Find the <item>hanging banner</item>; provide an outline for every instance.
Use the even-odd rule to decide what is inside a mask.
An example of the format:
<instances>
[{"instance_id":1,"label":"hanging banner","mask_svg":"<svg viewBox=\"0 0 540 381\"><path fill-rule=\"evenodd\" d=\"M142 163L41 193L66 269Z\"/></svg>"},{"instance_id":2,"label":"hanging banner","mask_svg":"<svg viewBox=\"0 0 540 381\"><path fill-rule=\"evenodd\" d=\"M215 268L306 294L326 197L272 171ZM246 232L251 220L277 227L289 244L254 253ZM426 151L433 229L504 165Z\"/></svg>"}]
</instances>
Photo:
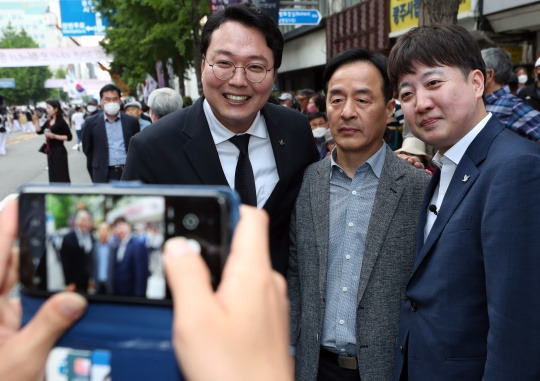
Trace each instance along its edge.
<instances>
[{"instance_id":1,"label":"hanging banner","mask_svg":"<svg viewBox=\"0 0 540 381\"><path fill-rule=\"evenodd\" d=\"M389 37L392 38L404 33L411 28L418 26L420 10L420 0L390 0L390 32ZM469 12L471 11L471 0L460 0L458 15L462 13Z\"/></svg>"},{"instance_id":2,"label":"hanging banner","mask_svg":"<svg viewBox=\"0 0 540 381\"><path fill-rule=\"evenodd\" d=\"M112 61L112 57L106 54L101 46L93 47L81 47L77 46L75 47L47 48L47 49L36 48L20 49L0 49L0 67L27 67L40 66L63 65L79 63L95 63L99 61Z\"/></svg>"}]
</instances>

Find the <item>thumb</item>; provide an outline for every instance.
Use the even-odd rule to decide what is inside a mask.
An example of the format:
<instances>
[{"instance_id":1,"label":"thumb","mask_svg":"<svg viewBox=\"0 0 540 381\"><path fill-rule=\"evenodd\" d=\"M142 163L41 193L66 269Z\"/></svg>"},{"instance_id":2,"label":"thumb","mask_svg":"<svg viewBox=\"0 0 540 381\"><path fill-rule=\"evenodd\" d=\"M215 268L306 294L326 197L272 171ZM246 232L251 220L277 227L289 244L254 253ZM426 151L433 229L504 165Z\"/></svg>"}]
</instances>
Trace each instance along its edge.
<instances>
[{"instance_id":1,"label":"thumb","mask_svg":"<svg viewBox=\"0 0 540 381\"><path fill-rule=\"evenodd\" d=\"M67 329L77 321L85 313L87 302L83 297L75 293L63 292L53 296L46 301L32 320L0 349L0 356L3 360L0 366L0 379L4 379L3 375L8 375L12 379L35 379L43 369L49 352L54 345Z\"/></svg>"}]
</instances>

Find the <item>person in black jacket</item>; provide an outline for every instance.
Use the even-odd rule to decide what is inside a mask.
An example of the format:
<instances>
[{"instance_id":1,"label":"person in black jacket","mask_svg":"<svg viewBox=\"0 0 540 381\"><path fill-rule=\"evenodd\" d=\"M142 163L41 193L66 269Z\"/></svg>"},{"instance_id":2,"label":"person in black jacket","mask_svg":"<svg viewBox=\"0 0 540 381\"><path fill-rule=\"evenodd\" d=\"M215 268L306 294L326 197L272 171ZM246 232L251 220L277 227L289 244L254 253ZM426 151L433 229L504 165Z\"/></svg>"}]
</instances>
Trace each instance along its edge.
<instances>
[{"instance_id":1,"label":"person in black jacket","mask_svg":"<svg viewBox=\"0 0 540 381\"><path fill-rule=\"evenodd\" d=\"M525 87L519 92L517 96L522 99L529 104L534 108L540 112L540 58L538 58L535 64L535 68L534 68L533 72L535 76L536 82L533 83Z\"/></svg>"},{"instance_id":2,"label":"person in black jacket","mask_svg":"<svg viewBox=\"0 0 540 381\"><path fill-rule=\"evenodd\" d=\"M70 183L69 169L68 166L67 152L64 145L64 141L72 141L72 135L69 127L63 116L63 112L59 100L46 100L46 111L49 118L43 127L40 126L36 119L33 119L37 134L44 134L46 138L46 151L48 166L49 178L49 182L59 182Z\"/></svg>"}]
</instances>

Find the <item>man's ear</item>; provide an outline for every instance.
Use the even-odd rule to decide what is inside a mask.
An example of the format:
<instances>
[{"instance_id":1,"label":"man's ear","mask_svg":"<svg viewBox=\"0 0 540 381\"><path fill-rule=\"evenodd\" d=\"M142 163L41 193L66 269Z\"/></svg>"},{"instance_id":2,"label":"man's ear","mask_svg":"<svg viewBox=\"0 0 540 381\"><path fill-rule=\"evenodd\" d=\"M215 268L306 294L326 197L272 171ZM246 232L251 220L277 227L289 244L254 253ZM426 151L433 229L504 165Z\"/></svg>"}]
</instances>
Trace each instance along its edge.
<instances>
[{"instance_id":1,"label":"man's ear","mask_svg":"<svg viewBox=\"0 0 540 381\"><path fill-rule=\"evenodd\" d=\"M495 72L491 69L486 71L486 75L485 80L483 75L481 71L479 70L474 70L472 73L472 81L475 92L475 94L481 97L483 96L486 85L492 81L493 81L494 73Z\"/></svg>"},{"instance_id":2,"label":"man's ear","mask_svg":"<svg viewBox=\"0 0 540 381\"><path fill-rule=\"evenodd\" d=\"M391 122L395 107L395 99L390 99L392 100L388 101L387 106L386 104L387 118L386 123L388 124Z\"/></svg>"}]
</instances>

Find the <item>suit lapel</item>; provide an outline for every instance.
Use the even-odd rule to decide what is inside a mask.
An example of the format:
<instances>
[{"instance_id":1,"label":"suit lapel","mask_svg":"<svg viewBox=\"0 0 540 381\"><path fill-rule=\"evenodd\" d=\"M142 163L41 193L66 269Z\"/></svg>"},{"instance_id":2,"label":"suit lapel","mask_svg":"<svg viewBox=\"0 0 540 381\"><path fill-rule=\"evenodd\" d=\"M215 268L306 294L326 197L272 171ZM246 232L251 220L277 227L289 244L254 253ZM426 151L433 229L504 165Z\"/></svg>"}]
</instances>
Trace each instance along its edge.
<instances>
[{"instance_id":1,"label":"suit lapel","mask_svg":"<svg viewBox=\"0 0 540 381\"><path fill-rule=\"evenodd\" d=\"M486 157L490 146L493 140L505 127L496 120L493 115L483 129L470 144L458 165L450 183L433 226L424 243L423 240L423 230L425 225L427 205L438 182L431 181L428 191L424 199L421 222L418 228L417 243L420 236L422 237L422 241L418 247L421 248L416 256L413 270L413 274L418 268L443 231L446 225L463 199L478 177L480 173L479 167Z\"/></svg>"},{"instance_id":2,"label":"suit lapel","mask_svg":"<svg viewBox=\"0 0 540 381\"><path fill-rule=\"evenodd\" d=\"M319 289L321 299L324 299L326 292L327 259L328 255L329 226L330 200L330 169L331 171L330 159L326 159L318 164L318 169L315 178L311 178L309 193L310 191L311 208L316 242L318 250L319 266Z\"/></svg>"},{"instance_id":3,"label":"suit lapel","mask_svg":"<svg viewBox=\"0 0 540 381\"><path fill-rule=\"evenodd\" d=\"M293 148L289 133L280 127L277 121L275 113L266 105L261 111L262 115L264 118L269 137L271 143L276 165L279 180L274 190L265 204L264 208L268 210L273 210L272 204L282 202L281 197L288 187L288 182L291 178L289 162L292 158L292 152Z\"/></svg>"},{"instance_id":4,"label":"suit lapel","mask_svg":"<svg viewBox=\"0 0 540 381\"><path fill-rule=\"evenodd\" d=\"M204 97L200 97L198 101L189 109L186 119L183 131L190 139L183 147L183 149L194 170L201 179L202 184L215 185L229 185L226 179L208 123L203 108L203 103Z\"/></svg>"},{"instance_id":5,"label":"suit lapel","mask_svg":"<svg viewBox=\"0 0 540 381\"><path fill-rule=\"evenodd\" d=\"M403 169L399 167L398 162L399 159L387 146L386 151L385 161L377 189L372 210L368 228L362 265L358 293L357 304L362 299L378 256L385 242L385 238L388 233L389 228L405 186L404 175Z\"/></svg>"}]
</instances>

